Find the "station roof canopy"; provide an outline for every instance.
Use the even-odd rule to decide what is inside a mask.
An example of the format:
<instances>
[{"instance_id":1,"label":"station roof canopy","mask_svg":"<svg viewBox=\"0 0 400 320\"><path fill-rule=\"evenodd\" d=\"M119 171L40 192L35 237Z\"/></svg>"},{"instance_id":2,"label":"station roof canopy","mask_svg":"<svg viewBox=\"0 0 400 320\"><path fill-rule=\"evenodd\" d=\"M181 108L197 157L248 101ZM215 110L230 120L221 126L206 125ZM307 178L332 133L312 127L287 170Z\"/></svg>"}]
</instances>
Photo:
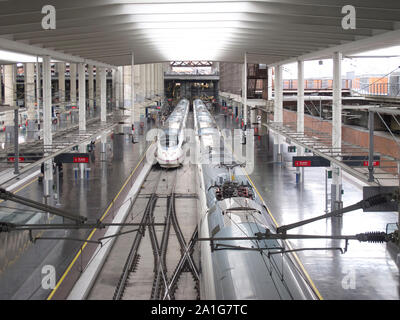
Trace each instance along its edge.
<instances>
[{"instance_id":1,"label":"station roof canopy","mask_svg":"<svg viewBox=\"0 0 400 320\"><path fill-rule=\"evenodd\" d=\"M272 64L295 61L299 59L318 59L330 56L335 50L350 54L400 43L400 1L388 0L272 0L256 1L196 0L192 1L174 0L67 0L0 0L0 37L11 41L0 40L0 49L19 51L31 54L62 52L54 58L67 60L72 56L113 65L127 65L131 63L131 52L134 51L136 64L178 60L203 60L226 61L242 63L245 51L249 62ZM43 30L41 22L44 16L41 11L44 5L53 5L56 10L56 30ZM356 8L356 29L343 30L342 20L346 13L342 13L342 7L349 4Z\"/></svg>"}]
</instances>

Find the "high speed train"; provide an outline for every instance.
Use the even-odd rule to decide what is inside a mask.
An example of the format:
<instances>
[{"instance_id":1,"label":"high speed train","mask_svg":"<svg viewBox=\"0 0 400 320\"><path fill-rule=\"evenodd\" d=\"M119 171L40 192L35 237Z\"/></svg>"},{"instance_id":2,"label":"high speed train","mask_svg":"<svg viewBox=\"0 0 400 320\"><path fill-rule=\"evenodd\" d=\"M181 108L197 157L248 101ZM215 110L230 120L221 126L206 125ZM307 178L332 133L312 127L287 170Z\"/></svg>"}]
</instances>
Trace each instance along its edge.
<instances>
[{"instance_id":1,"label":"high speed train","mask_svg":"<svg viewBox=\"0 0 400 320\"><path fill-rule=\"evenodd\" d=\"M186 126L186 123L189 110L189 101L186 99L181 99L164 124L159 135L158 135L156 152L155 153L155 157L160 166L166 168L170 168L179 167L184 159L182 144L185 138L184 134L184 130Z\"/></svg>"},{"instance_id":2,"label":"high speed train","mask_svg":"<svg viewBox=\"0 0 400 320\"><path fill-rule=\"evenodd\" d=\"M200 281L200 299L230 299L234 300L249 299L263 299L267 300L290 299L318 299L318 295L302 270L293 253L283 252L287 247L287 242L273 239L258 239L254 240L256 234L264 234L268 228L273 233L276 229L264 203L257 194L240 164L232 158L232 154L223 143L223 137L209 111L201 100L195 100L193 105L196 135L196 143L198 147L199 157L197 167L199 181L198 222L199 237L206 240L200 241L200 266L201 274ZM253 239L242 239L252 237Z\"/></svg>"}]
</instances>

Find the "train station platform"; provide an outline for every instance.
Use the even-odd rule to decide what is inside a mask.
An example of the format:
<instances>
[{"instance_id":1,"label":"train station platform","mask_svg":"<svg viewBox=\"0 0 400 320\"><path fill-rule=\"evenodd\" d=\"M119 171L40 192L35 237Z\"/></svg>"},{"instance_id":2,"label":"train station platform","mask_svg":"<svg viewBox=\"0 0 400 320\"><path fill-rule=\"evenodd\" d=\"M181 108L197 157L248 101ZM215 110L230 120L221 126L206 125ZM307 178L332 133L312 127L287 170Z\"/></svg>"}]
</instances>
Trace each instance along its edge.
<instances>
[{"instance_id":1,"label":"train station platform","mask_svg":"<svg viewBox=\"0 0 400 320\"><path fill-rule=\"evenodd\" d=\"M92 229L77 230L34 232L34 237L41 237L34 243L30 242L28 237L16 239L25 243L15 243L15 252L2 252L0 256L4 256L4 262L0 267L0 299L65 299L79 274L91 256L84 251L90 252L89 247L77 239L88 239L93 231ZM118 205L118 199L124 192L125 182L132 174L140 161L146 149L145 134L138 136L137 143L133 144L129 136L116 134L111 134L107 137L106 150L106 160L102 162L100 155L100 143L95 144L95 149L90 155L90 161L85 172L85 177L81 179L78 165L64 164L63 175L60 180L60 191L59 207L68 212L86 217L91 221L95 222L107 214L112 215ZM8 201L0 204L6 210L14 217L18 214L25 212L25 221L32 219L46 223L63 223L62 218L36 212L32 212L26 217L27 209ZM36 177L27 182L16 190L17 194L37 201L43 202L43 187ZM56 286L54 290L44 289L42 285L44 266L53 266L56 273ZM51 199L50 204L56 206L59 202L55 199ZM42 238L60 238L68 238L72 240L46 239Z\"/></svg>"}]
</instances>

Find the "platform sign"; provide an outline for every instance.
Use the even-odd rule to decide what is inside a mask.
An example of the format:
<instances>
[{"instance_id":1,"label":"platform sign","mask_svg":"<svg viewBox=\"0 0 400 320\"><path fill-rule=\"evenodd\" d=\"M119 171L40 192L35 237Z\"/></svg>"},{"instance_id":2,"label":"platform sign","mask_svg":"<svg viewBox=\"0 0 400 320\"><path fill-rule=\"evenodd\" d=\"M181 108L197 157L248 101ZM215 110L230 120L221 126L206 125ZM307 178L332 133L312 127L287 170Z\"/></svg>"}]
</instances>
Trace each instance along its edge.
<instances>
[{"instance_id":1,"label":"platform sign","mask_svg":"<svg viewBox=\"0 0 400 320\"><path fill-rule=\"evenodd\" d=\"M365 186L367 187L363 187L363 198L364 200L376 195L383 194L392 194L398 191L399 187L395 186ZM387 212L398 211L398 202L396 201L390 201L385 203L384 203L373 206L372 207L364 208L363 209L364 212Z\"/></svg>"},{"instance_id":2,"label":"platform sign","mask_svg":"<svg viewBox=\"0 0 400 320\"><path fill-rule=\"evenodd\" d=\"M20 153L18 159L19 163L20 162L26 163L31 162L31 163L39 160L42 158L43 158L43 153ZM10 162L14 162L15 160L15 154L13 153L9 153L7 156L7 161Z\"/></svg>"},{"instance_id":3,"label":"platform sign","mask_svg":"<svg viewBox=\"0 0 400 320\"><path fill-rule=\"evenodd\" d=\"M8 157L8 162L13 162L15 161L15 157ZM18 162L25 162L25 158L23 157L18 157Z\"/></svg>"},{"instance_id":4,"label":"platform sign","mask_svg":"<svg viewBox=\"0 0 400 320\"><path fill-rule=\"evenodd\" d=\"M73 163L88 163L89 161L89 157L87 156L81 157L83 156L78 156L80 157L73 157Z\"/></svg>"},{"instance_id":5,"label":"platform sign","mask_svg":"<svg viewBox=\"0 0 400 320\"><path fill-rule=\"evenodd\" d=\"M363 156L343 156L342 159L343 163L351 167L368 167L369 163L369 156L367 155ZM377 156L374 156L373 166L376 167L380 166L380 156L376 155Z\"/></svg>"},{"instance_id":6,"label":"platform sign","mask_svg":"<svg viewBox=\"0 0 400 320\"><path fill-rule=\"evenodd\" d=\"M88 163L89 161L89 154L87 153L63 153L59 155L57 155L54 159L54 161L57 163Z\"/></svg>"},{"instance_id":7,"label":"platform sign","mask_svg":"<svg viewBox=\"0 0 400 320\"><path fill-rule=\"evenodd\" d=\"M373 161L373 167L376 167L380 166L380 161ZM369 165L369 161L363 161L363 165L364 167L368 167Z\"/></svg>"},{"instance_id":8,"label":"platform sign","mask_svg":"<svg viewBox=\"0 0 400 320\"><path fill-rule=\"evenodd\" d=\"M293 166L294 167L330 167L330 161L320 156L294 156L292 160Z\"/></svg>"}]
</instances>

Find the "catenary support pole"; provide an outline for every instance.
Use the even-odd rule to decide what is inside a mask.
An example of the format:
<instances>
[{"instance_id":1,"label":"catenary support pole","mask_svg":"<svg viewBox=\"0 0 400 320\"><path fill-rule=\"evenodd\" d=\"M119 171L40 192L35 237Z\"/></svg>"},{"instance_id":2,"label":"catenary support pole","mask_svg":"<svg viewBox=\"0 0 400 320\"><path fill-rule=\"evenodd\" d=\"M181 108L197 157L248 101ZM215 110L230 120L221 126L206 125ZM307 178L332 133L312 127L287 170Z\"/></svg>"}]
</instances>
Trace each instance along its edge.
<instances>
[{"instance_id":1,"label":"catenary support pole","mask_svg":"<svg viewBox=\"0 0 400 320\"><path fill-rule=\"evenodd\" d=\"M297 133L304 134L304 61L298 61L298 81L297 104ZM296 182L299 183L303 181L304 177L304 168L299 168L299 166L296 170ZM297 153L298 157L304 155L304 150L302 147L298 147Z\"/></svg>"},{"instance_id":2,"label":"catenary support pole","mask_svg":"<svg viewBox=\"0 0 400 320\"><path fill-rule=\"evenodd\" d=\"M52 103L51 80L51 68L50 61L51 61L49 56L44 56L43 59L43 129L44 151L44 155L47 156L50 152L52 145L52 120L51 113ZM45 197L49 196L52 189L53 173L53 160L49 158L44 164L44 195Z\"/></svg>"},{"instance_id":3,"label":"catenary support pole","mask_svg":"<svg viewBox=\"0 0 400 320\"><path fill-rule=\"evenodd\" d=\"M341 151L342 137L341 129L342 121L342 92L341 65L342 55L339 51L333 54L333 93L332 116L332 147L339 152ZM332 209L336 210L342 207L342 199L341 195L342 191L342 173L340 168L334 164L332 166L332 185L331 187Z\"/></svg>"}]
</instances>

